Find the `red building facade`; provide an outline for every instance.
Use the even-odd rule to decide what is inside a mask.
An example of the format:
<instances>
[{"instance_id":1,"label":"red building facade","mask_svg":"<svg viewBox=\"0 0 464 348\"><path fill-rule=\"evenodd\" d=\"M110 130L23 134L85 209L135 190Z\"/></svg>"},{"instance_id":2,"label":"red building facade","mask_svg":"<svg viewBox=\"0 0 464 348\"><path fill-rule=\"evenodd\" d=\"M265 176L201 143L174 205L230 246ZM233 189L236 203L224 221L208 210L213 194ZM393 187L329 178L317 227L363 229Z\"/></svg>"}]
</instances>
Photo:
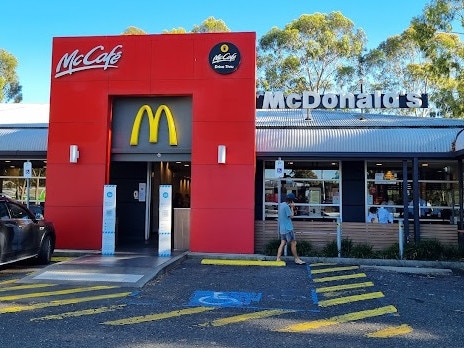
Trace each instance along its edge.
<instances>
[{"instance_id":1,"label":"red building facade","mask_svg":"<svg viewBox=\"0 0 464 348\"><path fill-rule=\"evenodd\" d=\"M130 162L143 164L174 161L178 157L191 162L190 213L190 250L196 252L254 253L255 147L255 123L256 33L212 33L208 34L149 35L53 38L49 135L48 139L46 217L54 222L57 230L57 248L99 250L102 246L103 194L104 185L112 183L112 167L119 160L119 165ZM124 126L125 122L132 125L136 116L131 107L139 109L153 101L153 107L164 105L170 110L180 110L171 117L179 130L177 134L178 145L168 144L168 112L162 112L159 124L159 139L151 144L141 131L136 145L128 143L133 129ZM70 145L77 145L79 156L76 163L70 160ZM113 112L116 101L131 104L118 109L117 121ZM223 144L226 155L224 164L218 157L218 148ZM124 143L123 155L114 153L118 142ZM141 122L143 128L149 126L149 118L146 114ZM189 138L188 146L181 146L187 133ZM118 198L123 195L118 185ZM143 143L143 151L136 146Z\"/></svg>"}]
</instances>

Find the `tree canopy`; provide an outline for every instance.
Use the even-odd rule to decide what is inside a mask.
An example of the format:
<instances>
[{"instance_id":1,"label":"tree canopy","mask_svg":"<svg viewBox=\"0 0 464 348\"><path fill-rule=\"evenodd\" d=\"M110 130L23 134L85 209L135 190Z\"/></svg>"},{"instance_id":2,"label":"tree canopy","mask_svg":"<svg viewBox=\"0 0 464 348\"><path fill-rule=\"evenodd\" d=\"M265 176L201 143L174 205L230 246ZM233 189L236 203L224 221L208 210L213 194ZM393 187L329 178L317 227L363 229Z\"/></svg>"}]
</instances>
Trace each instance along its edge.
<instances>
[{"instance_id":1,"label":"tree canopy","mask_svg":"<svg viewBox=\"0 0 464 348\"><path fill-rule=\"evenodd\" d=\"M7 102L12 101L18 103L22 101L22 87L19 83L18 77L16 71L18 63L16 58L10 53L3 49L0 49L0 102Z\"/></svg>"},{"instance_id":2,"label":"tree canopy","mask_svg":"<svg viewBox=\"0 0 464 348\"><path fill-rule=\"evenodd\" d=\"M352 74L357 61L365 46L366 38L363 30L355 28L353 22L338 12L333 12L329 14L316 13L311 15L305 14L288 24L282 29L274 27L259 40L258 51L258 88L265 90L280 90L286 92L300 92L307 90L323 93L334 89L338 81L348 74Z\"/></svg>"},{"instance_id":3,"label":"tree canopy","mask_svg":"<svg viewBox=\"0 0 464 348\"><path fill-rule=\"evenodd\" d=\"M426 109L401 109L394 111L389 108L388 113L406 114L419 116L440 115L446 117L464 117L464 46L460 36L464 34L464 0L432 0L417 17L412 18L411 25L402 32L387 38L375 48L366 50L367 38L365 32L340 12L305 14L287 24L283 29L273 27L258 40L257 55L257 89L298 93L307 90L321 93L334 92L373 92L377 90L392 92L419 92L428 94L430 107ZM0 102L22 102L22 90L16 71L18 63L16 58L4 49L0 49ZM231 31L223 20L210 16L199 25L195 24L190 31L180 27L162 31L165 34L223 32ZM146 35L146 31L131 25L122 34L127 35Z\"/></svg>"}]
</instances>

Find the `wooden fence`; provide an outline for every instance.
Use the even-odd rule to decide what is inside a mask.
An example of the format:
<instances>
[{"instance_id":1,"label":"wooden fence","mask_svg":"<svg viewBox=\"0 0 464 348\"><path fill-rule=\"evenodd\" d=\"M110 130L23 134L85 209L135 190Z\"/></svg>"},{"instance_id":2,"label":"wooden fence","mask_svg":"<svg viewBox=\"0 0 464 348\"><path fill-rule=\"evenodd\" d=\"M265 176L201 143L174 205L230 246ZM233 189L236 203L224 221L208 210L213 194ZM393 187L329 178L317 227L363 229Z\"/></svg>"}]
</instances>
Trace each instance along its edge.
<instances>
[{"instance_id":1,"label":"wooden fence","mask_svg":"<svg viewBox=\"0 0 464 348\"><path fill-rule=\"evenodd\" d=\"M379 250L387 248L399 241L399 224L387 224L352 222L342 222L339 227L337 222L331 221L320 222L314 221L293 221L294 227L297 240L309 241L315 249L321 249L328 243L336 241L337 235L337 228L340 227L342 234L342 239L349 239L355 244L368 244L372 246L373 250ZM444 245L458 247L458 234L457 225L425 224L420 225L421 240L428 240L435 239ZM272 220L262 221L255 221L255 253L263 253L265 247L270 241L279 239L277 220ZM410 225L410 240L414 240L414 225Z\"/></svg>"}]
</instances>

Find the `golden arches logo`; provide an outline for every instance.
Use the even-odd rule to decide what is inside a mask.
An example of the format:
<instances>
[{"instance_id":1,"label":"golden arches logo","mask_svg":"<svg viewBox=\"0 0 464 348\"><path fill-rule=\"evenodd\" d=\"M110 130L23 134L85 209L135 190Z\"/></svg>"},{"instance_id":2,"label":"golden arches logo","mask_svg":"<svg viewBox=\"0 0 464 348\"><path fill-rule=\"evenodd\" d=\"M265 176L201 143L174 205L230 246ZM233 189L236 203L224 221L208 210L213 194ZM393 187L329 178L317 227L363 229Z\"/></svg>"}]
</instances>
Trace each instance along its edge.
<instances>
[{"instance_id":1,"label":"golden arches logo","mask_svg":"<svg viewBox=\"0 0 464 348\"><path fill-rule=\"evenodd\" d=\"M140 107L138 111L134 120L133 126L130 139L130 145L138 145L138 140L140 128L144 113L146 112L149 120L149 143L157 143L158 139L158 134L159 126L161 115L163 111L166 116L168 126L169 136L169 143L172 147L178 145L176 128L173 117L171 111L167 105L161 104L157 109L153 116L152 108L148 105L144 105Z\"/></svg>"}]
</instances>

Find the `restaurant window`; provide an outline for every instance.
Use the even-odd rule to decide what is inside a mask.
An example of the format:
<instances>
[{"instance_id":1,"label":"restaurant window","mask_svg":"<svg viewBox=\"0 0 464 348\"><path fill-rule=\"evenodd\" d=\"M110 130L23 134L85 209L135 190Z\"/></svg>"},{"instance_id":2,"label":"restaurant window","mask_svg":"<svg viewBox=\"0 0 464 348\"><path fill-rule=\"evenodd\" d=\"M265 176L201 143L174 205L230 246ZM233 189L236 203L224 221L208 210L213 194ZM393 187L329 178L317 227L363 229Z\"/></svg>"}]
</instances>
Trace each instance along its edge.
<instances>
[{"instance_id":1,"label":"restaurant window","mask_svg":"<svg viewBox=\"0 0 464 348\"><path fill-rule=\"evenodd\" d=\"M32 176L29 180L29 191L27 185L27 179L24 178L23 167L24 161L12 160L4 160L0 162L0 174L1 194L26 204L29 194L29 203L37 205L43 204L45 202L46 190L46 165L45 161L32 161Z\"/></svg>"},{"instance_id":2,"label":"restaurant window","mask_svg":"<svg viewBox=\"0 0 464 348\"><path fill-rule=\"evenodd\" d=\"M458 212L459 201L457 173L457 163L452 161L419 161L419 214L421 223L455 223ZM407 196L408 210L404 213L403 190L403 166L402 161L394 162L377 162L366 162L366 217L370 207L379 207L383 205L393 214L395 220L407 217L413 219L413 194L412 161L408 161Z\"/></svg>"},{"instance_id":3,"label":"restaurant window","mask_svg":"<svg viewBox=\"0 0 464 348\"><path fill-rule=\"evenodd\" d=\"M265 219L276 219L278 215L278 203L284 201L287 193L293 193L296 198L295 202L296 212L294 219L298 220L333 220L340 216L341 196L339 162L332 162L284 161L284 177L280 178L276 177L275 165L275 161L265 161L265 169L264 190L265 194L264 203L264 215Z\"/></svg>"}]
</instances>

